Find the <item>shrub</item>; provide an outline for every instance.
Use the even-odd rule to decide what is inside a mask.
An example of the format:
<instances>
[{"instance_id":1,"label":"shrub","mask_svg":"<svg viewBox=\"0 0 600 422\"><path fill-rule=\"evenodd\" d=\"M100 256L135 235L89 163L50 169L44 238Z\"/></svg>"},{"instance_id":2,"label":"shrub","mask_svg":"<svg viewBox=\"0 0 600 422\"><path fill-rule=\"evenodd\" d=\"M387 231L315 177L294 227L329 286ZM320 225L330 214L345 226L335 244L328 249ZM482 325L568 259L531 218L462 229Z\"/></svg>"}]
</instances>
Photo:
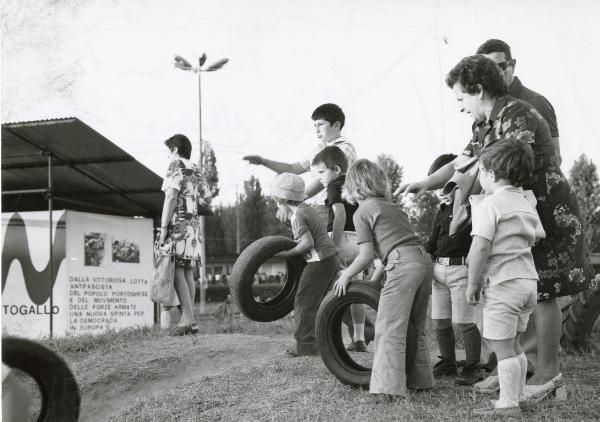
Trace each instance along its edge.
<instances>
[{"instance_id":1,"label":"shrub","mask_svg":"<svg viewBox=\"0 0 600 422\"><path fill-rule=\"evenodd\" d=\"M253 288L253 293L255 296L260 298L259 300L263 301L273 297L283 288L283 285L278 283L270 283L266 284L255 284ZM206 292L206 302L223 302L230 293L230 289L228 285L224 284L219 284L215 285L208 285ZM199 285L197 285L195 298L196 302L200 302L200 296Z\"/></svg>"}]
</instances>

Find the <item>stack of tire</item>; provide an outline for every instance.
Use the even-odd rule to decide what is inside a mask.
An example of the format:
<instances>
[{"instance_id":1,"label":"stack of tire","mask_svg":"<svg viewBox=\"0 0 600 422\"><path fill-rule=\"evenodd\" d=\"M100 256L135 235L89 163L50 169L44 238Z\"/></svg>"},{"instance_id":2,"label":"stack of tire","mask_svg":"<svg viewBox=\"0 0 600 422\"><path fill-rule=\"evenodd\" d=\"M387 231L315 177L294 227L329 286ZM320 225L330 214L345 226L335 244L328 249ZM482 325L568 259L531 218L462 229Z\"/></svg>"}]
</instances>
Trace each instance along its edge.
<instances>
[{"instance_id":1,"label":"stack of tire","mask_svg":"<svg viewBox=\"0 0 600 422\"><path fill-rule=\"evenodd\" d=\"M240 311L251 320L262 322L271 322L282 318L293 310L295 296L302 271L306 262L299 256L287 258L287 277L281 290L275 297L263 302L255 300L252 290L255 275L262 264L279 252L293 248L297 243L285 236L267 236L256 241L247 247L237 259L232 270L230 280L233 297ZM350 303L363 303L376 310L379 299L379 288L368 282L356 280L350 286L346 295L340 298L329 292L323 300L317 314L316 327L316 342L320 355L328 369L343 383L355 386L368 386L371 370L356 363L346 351L342 337L342 323L352 327L349 310ZM367 321L365 332L367 339L372 338L373 334L372 321Z\"/></svg>"}]
</instances>

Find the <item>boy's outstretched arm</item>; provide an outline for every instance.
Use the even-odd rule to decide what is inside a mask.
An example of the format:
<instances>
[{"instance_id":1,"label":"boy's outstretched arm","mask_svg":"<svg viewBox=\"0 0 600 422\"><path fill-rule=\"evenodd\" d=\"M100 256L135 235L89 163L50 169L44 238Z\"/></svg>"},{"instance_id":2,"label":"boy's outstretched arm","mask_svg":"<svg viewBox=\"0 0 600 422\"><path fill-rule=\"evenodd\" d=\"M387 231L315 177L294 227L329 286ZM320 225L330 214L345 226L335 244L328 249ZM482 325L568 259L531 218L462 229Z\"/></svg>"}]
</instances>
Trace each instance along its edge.
<instances>
[{"instance_id":1,"label":"boy's outstretched arm","mask_svg":"<svg viewBox=\"0 0 600 422\"><path fill-rule=\"evenodd\" d=\"M285 258L303 254L311 250L314 246L314 241L312 236L310 232L306 231L301 237L297 245L293 248L289 250L280 252L274 256Z\"/></svg>"},{"instance_id":2,"label":"boy's outstretched arm","mask_svg":"<svg viewBox=\"0 0 600 422\"><path fill-rule=\"evenodd\" d=\"M338 296L341 296L345 294L349 283L352 278L366 268L374 259L374 247L373 242L365 242L359 244L359 253L350 266L343 271L338 279L335 283L333 289Z\"/></svg>"},{"instance_id":3,"label":"boy's outstretched arm","mask_svg":"<svg viewBox=\"0 0 600 422\"><path fill-rule=\"evenodd\" d=\"M402 185L392 194L395 197L402 193L416 193L415 199L420 197L428 191L437 189L443 187L454 174L454 164L461 158L460 157L445 165L429 176L421 181Z\"/></svg>"},{"instance_id":4,"label":"boy's outstretched arm","mask_svg":"<svg viewBox=\"0 0 600 422\"><path fill-rule=\"evenodd\" d=\"M478 304L480 299L480 294L483 284L483 278L485 267L489 257L491 246L491 241L480 236L474 235L468 256L468 285L466 294L468 303L474 306Z\"/></svg>"},{"instance_id":5,"label":"boy's outstretched arm","mask_svg":"<svg viewBox=\"0 0 600 422\"><path fill-rule=\"evenodd\" d=\"M270 169L279 174L282 173L286 173L302 174L308 170L299 162L293 163L292 164L281 162L276 161L264 158L258 155L243 156L243 159L248 161L251 164L262 165Z\"/></svg>"}]
</instances>

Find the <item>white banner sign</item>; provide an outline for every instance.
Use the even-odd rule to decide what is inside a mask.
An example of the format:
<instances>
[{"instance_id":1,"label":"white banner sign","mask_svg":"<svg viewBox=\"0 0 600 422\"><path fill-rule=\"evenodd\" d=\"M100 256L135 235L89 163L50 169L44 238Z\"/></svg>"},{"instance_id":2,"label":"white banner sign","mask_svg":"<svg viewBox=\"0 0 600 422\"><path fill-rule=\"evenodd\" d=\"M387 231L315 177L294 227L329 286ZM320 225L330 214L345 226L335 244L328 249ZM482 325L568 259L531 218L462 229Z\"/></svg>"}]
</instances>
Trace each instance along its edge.
<instances>
[{"instance_id":1,"label":"white banner sign","mask_svg":"<svg viewBox=\"0 0 600 422\"><path fill-rule=\"evenodd\" d=\"M152 220L67 211L54 213L54 225L53 264L54 270L52 318L53 334L57 336L100 333L106 330L137 326L148 326L153 324L153 304L149 298L150 278L152 274ZM3 229L2 272L2 330L15 335L35 338L48 335L50 331L50 295L48 213L40 212L25 213L7 213L2 215Z\"/></svg>"}]
</instances>

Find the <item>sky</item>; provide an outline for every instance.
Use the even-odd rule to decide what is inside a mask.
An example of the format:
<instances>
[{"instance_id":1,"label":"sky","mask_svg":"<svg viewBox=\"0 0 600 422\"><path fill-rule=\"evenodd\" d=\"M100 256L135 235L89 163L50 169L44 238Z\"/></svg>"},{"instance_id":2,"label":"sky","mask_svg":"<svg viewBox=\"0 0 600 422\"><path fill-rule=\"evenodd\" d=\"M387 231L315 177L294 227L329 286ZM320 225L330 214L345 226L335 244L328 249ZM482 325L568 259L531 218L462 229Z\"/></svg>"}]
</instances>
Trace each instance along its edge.
<instances>
[{"instance_id":1,"label":"sky","mask_svg":"<svg viewBox=\"0 0 600 422\"><path fill-rule=\"evenodd\" d=\"M347 116L343 134L356 145L358 156L373 159L380 153L391 154L405 170L405 181L415 181L425 176L431 162L440 154L461 151L470 138L471 118L460 113L452 92L444 83L446 74L463 57L471 54L488 38L501 38L510 44L517 63L515 73L526 86L545 95L557 111L564 171L583 153L600 165L600 89L596 80L600 63L600 2L592 0L475 1L435 0L309 0L300 2L268 0L183 0L166 2L157 0L41 0L34 2L2 0L1 91L2 123L76 116L163 177L169 156L163 141L175 133L187 134L195 148L191 159L198 159L198 77L173 67L173 55L181 55L193 63L205 51L208 64L225 57L231 61L218 72L202 73L202 132L216 152L221 192L214 203L227 204L234 202L236 192L251 175L258 177L267 192L274 175L271 171L247 164L241 157L252 153L288 163L305 158L317 143L310 113L319 105L331 101L341 106Z\"/></svg>"}]
</instances>

